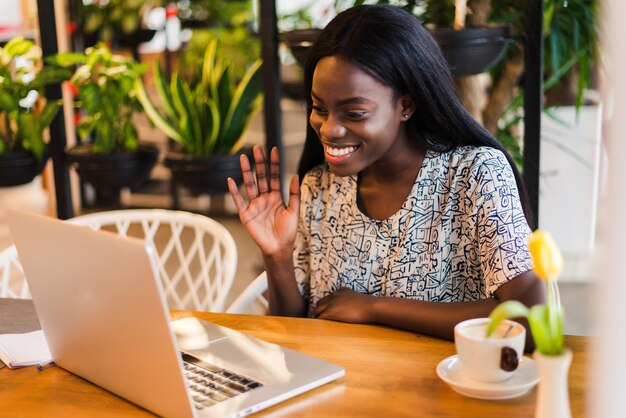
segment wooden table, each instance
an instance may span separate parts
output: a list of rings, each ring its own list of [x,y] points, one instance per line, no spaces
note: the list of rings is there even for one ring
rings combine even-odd
[[[430,417],[533,417],[536,397],[536,389],[516,399],[496,401],[486,401],[467,398],[456,393],[437,377],[435,369],[439,361],[455,353],[453,343],[416,334],[379,326],[348,324],[323,320],[202,313],[175,311],[172,315],[176,318],[192,315],[238,330],[268,341],[345,366],[346,374],[343,378],[265,410],[254,416],[289,417]],[[148,412],[58,367],[48,367],[41,371],[33,367],[14,370],[0,369],[0,416],[117,416],[148,416]],[[585,417],[589,338],[567,336],[565,344],[575,352],[569,375],[569,390],[573,417]]]

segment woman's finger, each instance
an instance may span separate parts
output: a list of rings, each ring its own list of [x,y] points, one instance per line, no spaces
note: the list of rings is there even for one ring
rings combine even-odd
[[[315,316],[315,317],[319,317],[326,310],[330,303],[330,300],[332,296],[332,294],[324,297],[319,300],[313,311]]]
[[[228,177],[227,182],[228,188],[233,200],[237,210],[241,214],[246,209],[246,205],[245,201],[239,192],[236,182],[232,178]]]
[[[271,151],[270,158],[270,189],[273,191],[281,191],[282,186],[280,180],[280,158],[278,149],[274,146]]]
[[[288,205],[289,209],[296,213],[298,213],[300,201],[300,193],[299,178],[296,174],[292,179],[290,183]]]
[[[269,188],[268,187],[267,175],[267,171],[265,163],[265,158],[262,150],[260,146],[255,145],[253,149],[258,188],[259,193],[263,194],[268,192]]]
[[[253,176],[248,158],[244,153],[240,157],[240,164],[243,176],[244,185],[248,196],[248,199],[251,200],[257,197],[258,193],[257,187]]]

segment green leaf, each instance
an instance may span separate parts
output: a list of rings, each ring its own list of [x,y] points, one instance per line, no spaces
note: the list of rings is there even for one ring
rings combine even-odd
[[[123,137],[122,144],[124,149],[130,151],[134,151],[138,146],[139,142],[139,138],[136,130],[132,122],[129,118],[124,125],[122,131]]]
[[[154,68],[155,80],[158,95],[160,99],[162,105],[167,115],[173,120],[177,120],[178,117],[175,111],[170,90],[167,84],[158,62],[155,62]]]
[[[215,147],[219,134],[221,121],[218,108],[215,102],[209,98],[206,101],[206,105],[205,116],[207,120],[208,128],[204,132],[204,143],[201,151],[203,155],[208,155],[212,153]]]
[[[171,89],[173,102],[177,111],[181,116],[181,123],[184,116],[184,123],[180,124],[182,132],[187,133],[182,135],[191,143],[193,148],[201,147],[201,139],[200,124],[197,110],[194,105],[194,101],[189,88],[188,84],[184,83],[179,74],[174,74],[172,78],[172,87]]]
[[[39,124],[41,129],[48,127],[52,122],[58,111],[62,105],[61,99],[60,100],[52,101],[47,102],[39,117]]]
[[[24,55],[29,52],[29,50],[35,45],[32,41],[25,39],[21,35],[12,39],[5,45],[4,50],[10,55],[14,57]]]
[[[12,111],[18,109],[18,100],[11,96],[12,95],[5,90],[0,88],[0,111]]]
[[[103,103],[101,90],[97,86],[93,84],[84,84],[80,86],[78,96],[80,100],[82,108],[89,114],[93,114],[97,113],[101,111]],[[107,105],[111,105],[108,102]]]
[[[91,133],[95,128],[98,122],[98,118],[91,116],[84,116],[80,121],[77,126],[77,132],[79,136],[83,141],[88,138]]]
[[[43,134],[38,122],[32,113],[19,113],[17,118],[19,134],[22,140],[22,146],[26,149],[31,151],[38,159],[42,159],[45,149],[45,144],[43,140]]]
[[[67,52],[65,53],[60,53],[53,55],[47,56],[44,61],[48,64],[56,66],[67,67],[73,66],[79,64],[83,64],[86,60],[86,56],[84,53],[76,52]]]
[[[261,94],[262,86],[261,60],[257,60],[249,69],[244,76],[235,90],[224,124],[221,135],[219,139],[220,147],[218,151],[227,152],[235,152],[237,147],[242,141],[242,134],[248,123],[252,115],[257,97]]]
[[[184,138],[177,129],[173,126],[164,118],[161,115],[148,96],[142,81],[138,78],[135,82],[135,92],[140,103],[141,103],[146,114],[153,124],[171,139],[183,145],[185,144]]]
[[[215,68],[216,59],[217,51],[217,46],[218,42],[217,39],[213,38],[208,45],[205,51],[202,70],[202,84],[205,86],[210,86],[212,74]]]
[[[224,70],[220,75],[216,84],[217,88],[217,94],[218,100],[215,102],[218,106],[220,114],[223,118],[221,122],[223,122],[226,117],[228,113],[229,108],[233,98],[233,94],[234,76],[232,66],[226,66]]]
[[[550,336],[550,331],[548,325],[548,311],[546,305],[536,305],[531,308],[528,316],[528,320],[537,349],[543,354],[549,355],[552,354],[552,344]]]
[[[509,300],[500,304],[490,313],[489,317],[491,320],[487,328],[487,338],[495,331],[502,320],[506,319],[526,317],[529,312],[528,308],[520,302],[515,300]]]
[[[73,72],[69,69],[61,67],[47,66],[40,71],[29,85],[34,88],[39,88],[44,87],[51,84],[56,84],[71,78]]]

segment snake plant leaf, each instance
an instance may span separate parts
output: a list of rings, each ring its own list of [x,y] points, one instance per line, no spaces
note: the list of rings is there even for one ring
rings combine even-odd
[[[206,138],[204,138],[204,145],[201,155],[207,155],[213,152],[218,138],[221,123],[219,110],[217,104],[211,98],[207,98],[205,105],[205,116],[210,126],[206,131]]]
[[[224,124],[222,135],[219,140],[220,148],[216,151],[234,153],[243,143],[242,135],[251,117],[257,97],[260,95],[262,88],[261,70],[262,60],[257,60],[249,69],[244,76],[235,90]]]
[[[181,144],[185,144],[183,138],[174,126],[173,126],[163,117],[161,115],[148,96],[142,81],[139,79],[136,79],[134,88],[138,99],[142,105],[145,112],[148,117],[156,127],[163,131],[163,133],[171,139]]]
[[[486,336],[488,337],[495,331],[502,320],[514,318],[525,317],[528,315],[529,309],[519,301],[514,300],[510,300],[500,304],[490,313],[489,317],[491,320],[488,325],[486,332]]]
[[[201,131],[200,121],[197,108],[195,106],[194,99],[189,88],[188,84],[184,83],[181,76],[178,74],[174,74],[172,78],[172,87],[171,89],[173,102],[178,114],[187,116],[183,127],[187,137],[193,149],[201,149],[202,136]]]
[[[192,138],[192,134],[190,124],[189,116],[186,112],[180,115],[180,119],[178,125],[178,130],[180,134],[184,139],[182,143],[184,151],[192,155],[197,155],[199,151],[196,151],[196,144]]]
[[[219,99],[217,102],[220,114],[222,117],[221,123],[224,123],[227,115],[230,104],[233,98],[234,75],[232,66],[228,65],[220,75],[216,83],[217,89],[217,96]]]
[[[178,117],[174,109],[174,104],[172,98],[171,92],[159,65],[156,61],[154,67],[154,72],[157,91],[160,101],[168,117],[174,121],[177,121]]]
[[[38,159],[42,159],[45,149],[45,144],[43,138],[43,134],[39,122],[32,113],[19,113],[17,119],[18,127],[20,135],[22,138],[22,146],[26,149],[31,151],[36,157]]]
[[[218,43],[217,39],[212,39],[208,45],[206,50],[204,56],[203,62],[201,83],[205,86],[210,86],[211,82],[212,72],[215,67],[217,56],[217,47]]]

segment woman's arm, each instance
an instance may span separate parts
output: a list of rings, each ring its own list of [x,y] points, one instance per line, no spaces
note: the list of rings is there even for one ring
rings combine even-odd
[[[295,271],[293,263],[293,252],[287,252],[287,254],[271,256],[264,256],[264,262],[268,279],[269,303],[269,315],[301,317],[307,316],[308,310],[308,306],[298,287],[295,275]]]
[[[320,300],[315,310],[316,317],[347,322],[369,323],[379,323],[451,340],[454,338],[453,328],[457,323],[469,318],[487,317],[492,310],[500,303],[507,300],[517,300],[529,306],[545,302],[545,287],[541,281],[531,270],[516,277],[498,288],[495,292],[495,298],[481,300],[469,302],[426,302],[394,297],[374,297],[343,289]],[[527,331],[527,349],[532,348],[532,339]]]
[[[242,223],[263,254],[268,280],[270,314],[290,316],[307,316],[307,305],[297,286],[292,258],[298,220],[300,197],[298,178],[294,177],[290,182],[289,199],[286,206],[281,193],[279,152],[275,147],[270,153],[269,178],[264,154],[258,145],[253,148],[256,176],[253,173],[250,162],[245,155],[241,156],[240,161],[248,203],[241,195],[237,186],[232,178],[228,178],[228,186]]]

